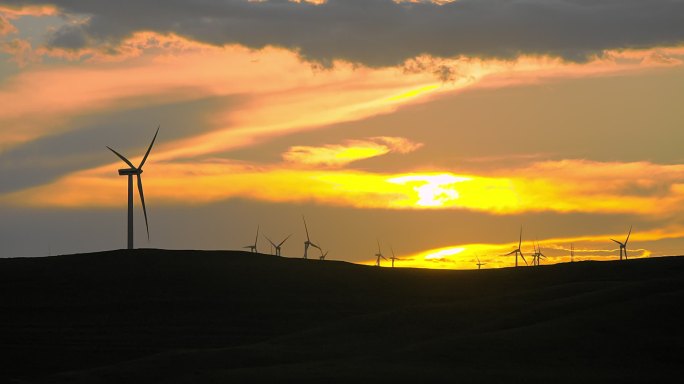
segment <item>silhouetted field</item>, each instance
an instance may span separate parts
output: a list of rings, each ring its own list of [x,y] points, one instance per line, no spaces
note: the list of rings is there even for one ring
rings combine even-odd
[[[684,370],[684,317],[679,310],[684,298],[684,258],[677,257],[609,262],[586,262],[530,268],[462,271],[376,268],[340,262],[292,259],[242,252],[132,250],[42,258],[0,259],[0,382],[95,383],[151,382],[182,383],[273,381],[327,382],[410,381],[581,383],[679,381]]]

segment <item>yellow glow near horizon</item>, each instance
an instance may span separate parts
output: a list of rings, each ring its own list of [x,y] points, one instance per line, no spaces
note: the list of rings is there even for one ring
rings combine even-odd
[[[425,260],[442,259],[446,257],[453,256],[461,253],[466,250],[464,247],[451,247],[447,248],[443,248],[435,251],[431,251],[423,257]]]
[[[478,258],[483,264],[482,269],[501,268],[514,266],[514,255],[504,256],[517,247],[517,241],[509,243],[484,243],[462,244],[425,250],[403,255],[397,255],[401,261],[395,262],[395,267],[443,269],[477,269]],[[610,242],[609,238],[623,238],[624,233],[563,238],[556,238],[542,239],[538,243],[546,257],[540,264],[545,265],[567,262],[571,261],[569,245],[574,243],[574,261],[603,261],[619,259],[619,249]],[[635,244],[635,248],[630,248],[629,259],[655,257],[650,249],[636,247],[638,243],[684,238],[684,227],[678,226],[673,226],[666,228],[634,232],[629,241]],[[531,241],[524,241],[521,248],[530,266],[534,245]],[[371,264],[375,263],[370,260],[361,264]],[[518,265],[525,266],[521,258]]]

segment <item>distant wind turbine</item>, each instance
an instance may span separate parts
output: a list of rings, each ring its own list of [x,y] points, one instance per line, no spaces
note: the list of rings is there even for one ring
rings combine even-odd
[[[390,257],[391,263],[392,268],[394,268],[395,259],[396,260],[402,260],[396,257],[392,246],[390,246],[391,250],[392,256]]]
[[[292,234],[290,234],[283,240],[278,244],[276,245],[271,239],[266,236],[265,236],[275,250],[275,255],[277,256],[281,256],[281,248],[284,243],[290,238]]]
[[[321,248],[317,245],[310,241],[309,233],[308,232],[308,228],[304,216],[302,216],[305,228],[307,240],[304,243],[304,257],[302,258],[307,259],[308,257],[308,249],[311,245],[312,246],[321,250]]]
[[[622,260],[623,254],[624,252],[624,257],[626,261],[627,259],[627,245],[629,238],[631,234],[632,227],[631,225],[626,239],[623,243],[611,238],[611,240],[618,244],[619,244],[620,250],[620,260]]]
[[[329,250],[323,252],[322,247],[322,245],[319,249],[320,253],[319,260],[324,261],[326,258],[329,252]]]
[[[518,267],[518,255],[520,255],[527,266],[527,263],[522,252],[521,251],[522,231],[522,226],[521,224],[520,231],[519,244],[517,249],[514,250],[507,254],[501,256],[506,256],[510,255],[515,254],[515,267]]]
[[[144,197],[141,175],[143,171],[142,167],[146,161],[158,134],[160,126],[158,127],[152,140],[141,162],[137,168],[125,157],[107,145],[107,148],[127,164],[131,168],[121,169],[118,170],[119,175],[128,177],[128,224],[127,247],[129,249],[133,249],[134,245],[133,218],[133,176],[137,176],[137,185],[144,214],[148,240],[149,242],[149,228]]]
[[[481,268],[481,266],[486,265],[486,263],[482,263],[479,258],[480,257],[475,257],[477,258],[477,262],[476,265],[478,266],[478,270],[482,269]]]
[[[574,262],[574,245],[575,244],[571,243],[570,256],[571,254],[571,262]]]
[[[259,232],[259,225],[257,228],[256,235],[255,239],[254,244],[245,246],[245,247],[242,248],[248,249],[253,253],[257,253],[257,247]]]
[[[385,260],[388,260],[382,255],[380,247],[379,240],[377,240],[378,248],[378,253],[374,255],[377,257],[376,264],[376,266],[380,267],[380,260],[381,258]]]
[[[533,255],[533,265],[539,266],[542,258],[546,258],[544,254],[542,252],[538,242],[537,241],[535,249],[535,253]]]

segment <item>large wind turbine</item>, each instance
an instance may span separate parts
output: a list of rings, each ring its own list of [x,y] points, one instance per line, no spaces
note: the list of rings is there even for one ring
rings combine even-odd
[[[377,240],[378,248],[378,253],[374,255],[377,257],[376,266],[380,267],[380,260],[381,258],[385,260],[388,260],[382,255],[380,247],[379,240]]]
[[[257,253],[257,247],[259,232],[259,225],[257,228],[256,235],[255,239],[254,244],[245,246],[245,247],[242,248],[248,249],[253,253]]]
[[[522,226],[521,224],[520,231],[519,244],[517,249],[514,250],[507,254],[501,256],[506,256],[510,255],[515,254],[515,267],[518,267],[518,255],[520,255],[527,266],[527,263],[522,252],[521,251],[522,231]]]
[[[478,262],[475,264],[478,266],[478,270],[482,269],[481,268],[481,266],[486,265],[486,263],[482,263],[479,258],[480,257],[476,257]]]
[[[623,254],[624,252],[624,257],[626,261],[627,259],[627,250],[626,246],[628,242],[629,238],[631,234],[632,227],[631,225],[627,237],[624,243],[618,241],[611,238],[611,240],[620,245],[620,260],[622,260]]]
[[[158,127],[152,140],[141,162],[138,167],[135,167],[127,158],[108,146],[106,147],[127,164],[131,168],[121,169],[118,170],[119,175],[128,177],[128,223],[127,246],[128,249],[133,249],[134,244],[133,207],[133,176],[137,176],[137,185],[144,214],[148,240],[149,242],[149,228],[144,197],[141,175],[143,171],[142,167],[146,161],[158,134],[160,127]]]
[[[277,256],[281,256],[281,246],[289,239],[292,234],[290,234],[283,240],[278,244],[276,245],[270,238],[266,237],[266,238],[275,249],[275,255]]]
[[[308,257],[308,250],[309,246],[312,246],[321,250],[321,248],[317,245],[310,241],[309,233],[308,232],[308,228],[304,216],[302,216],[305,228],[307,240],[304,243],[304,257],[302,258],[307,259]]]

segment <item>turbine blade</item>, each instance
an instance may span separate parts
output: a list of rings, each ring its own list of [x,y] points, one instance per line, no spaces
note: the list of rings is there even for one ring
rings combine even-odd
[[[511,251],[511,252],[504,255],[501,256],[506,256],[511,255],[515,253],[516,253],[517,250],[513,250],[515,251]]]
[[[521,256],[526,265],[528,265],[528,264],[525,258],[524,257],[523,253],[521,252],[520,251],[520,256]]]
[[[313,243],[310,242],[310,246],[317,248],[320,250],[321,248],[317,245]]]
[[[140,172],[136,175],[137,177],[137,181],[138,189],[144,214],[147,233],[148,240],[149,242],[149,232],[148,219],[147,215],[143,189]]]
[[[107,146],[107,148],[111,151],[116,155],[128,165],[129,165],[131,169],[135,169],[134,165],[126,158],[122,155],[113,149]]]
[[[379,239],[376,239],[378,247],[379,253],[381,253],[380,244],[379,243]]]
[[[278,245],[279,247],[283,245],[286,241],[287,240],[293,235],[291,234],[289,235]]]
[[[278,247],[271,239],[264,235],[264,236],[269,242],[273,247]]]
[[[259,229],[259,225],[258,225],[255,239],[255,243],[254,244],[256,245],[258,241]]]
[[[628,235],[624,244],[626,245],[628,241],[631,234],[632,227],[631,225],[628,233]]]
[[[519,244],[518,248],[519,250],[521,246],[522,234],[522,226],[521,224],[520,231]]]
[[[610,240],[611,240],[620,245],[622,245],[622,243],[616,240],[611,238]]]
[[[310,241],[307,225],[305,219],[305,218],[306,217],[302,216],[304,223],[307,239],[307,241],[311,242]]]
[[[152,141],[140,164],[138,168],[141,169],[146,161],[158,134],[160,126],[158,126]]]

